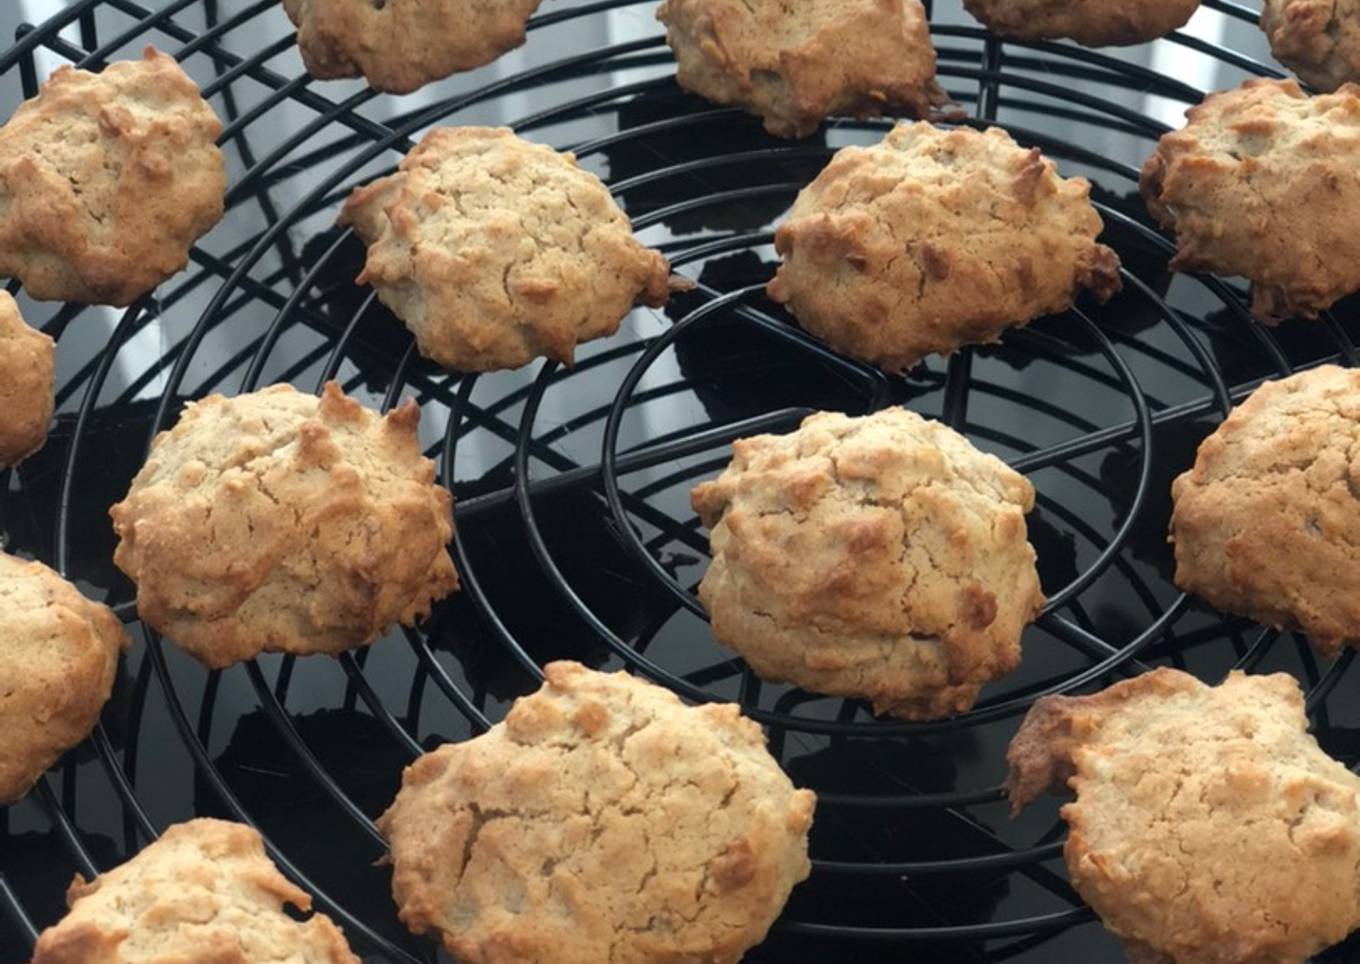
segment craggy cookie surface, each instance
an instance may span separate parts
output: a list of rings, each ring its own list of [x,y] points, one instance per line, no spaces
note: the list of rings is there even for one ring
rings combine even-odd
[[[1090,184],[1083,178],[1063,179],[1037,149],[1022,149],[1002,130],[943,129],[923,122],[896,126],[879,145],[843,148],[797,199],[789,218],[777,231],[775,245],[784,260],[768,289],[773,300],[787,304],[802,326],[838,350],[893,372],[909,368],[931,353],[948,353],[968,344],[996,340],[1005,328],[1069,308],[1078,289],[1091,288],[1103,299],[1119,289],[1118,260],[1113,251],[1094,241],[1104,225],[1089,201]]]
[[[1323,752],[1311,735],[1298,684],[1288,675],[1248,676],[1236,671],[1214,688],[1181,671],[1162,668],[1086,697],[1045,697],[1033,706],[1010,748],[1009,796],[1017,809],[1044,791],[1075,791],[1076,800],[1061,809],[1070,830],[1064,853],[1074,886],[1110,929],[1124,939],[1133,961],[1181,964],[1298,964],[1348,934],[1360,921],[1360,779]]]
[[[1151,213],[1163,226],[1175,232],[1178,249],[1171,268],[1245,277],[1252,281],[1252,314],[1269,324],[1291,315],[1310,319],[1348,293],[1360,289],[1360,234],[1353,229],[1360,216],[1360,87],[1347,84],[1334,93],[1310,97],[1292,80],[1253,79],[1234,89],[1213,94],[1187,112],[1187,126],[1165,135],[1143,168],[1140,189]]]
[[[964,0],[964,7],[988,28],[1001,35],[1018,39],[1033,40],[1068,38],[1087,46],[1127,45],[1153,40],[1185,25],[1198,8],[1201,0]]]
[[[935,55],[923,6],[918,0],[801,0],[793,5],[783,0],[666,0],[657,11],[677,60],[677,80],[681,86],[716,103],[738,105],[764,118],[767,131],[781,137],[805,137],[824,119],[832,115],[874,116],[887,112],[921,116],[949,100],[935,80]]]
[[[1177,562],[1175,584],[1223,610],[1244,615],[1278,627],[1301,627],[1322,650],[1333,655],[1343,645],[1360,645],[1360,441],[1360,371],[1329,365],[1263,384],[1200,445],[1194,466],[1174,481],[1171,531]]]
[[[136,584],[141,618],[211,667],[223,667],[267,652],[334,653],[371,642],[395,622],[410,625],[458,584],[446,546],[452,535],[451,494],[435,482],[435,465],[423,456],[418,437],[419,410],[412,400],[382,417],[346,397],[332,381],[319,399],[282,384],[229,399],[218,394],[189,405],[175,427],[157,437],[125,500],[110,509],[119,542],[114,561]]]
[[[319,80],[363,76],[375,90],[405,94],[451,74],[481,66],[524,43],[526,23],[542,0],[283,0],[283,7],[298,29],[298,45],[308,71]]]
[[[319,912],[304,922],[295,921],[282,909],[285,902],[307,912],[312,898],[281,875],[265,854],[260,834],[246,825],[205,818],[174,825],[134,858],[87,883],[77,878],[68,891],[69,915],[41,935],[31,964],[208,964],[359,964],[338,927]]]
[[[50,337],[28,326],[21,317],[17,304],[7,291],[0,290],[0,469],[15,466],[41,448],[46,440],[54,406],[54,367],[55,343]]]
[[[120,622],[108,607],[88,599],[51,568],[0,552],[0,806],[17,801],[64,752],[85,740],[93,727],[113,688],[119,654],[130,644]]]
[[[355,190],[343,208],[341,223],[350,224],[370,248],[360,283],[372,283],[382,301],[414,332],[421,353],[449,369],[481,371],[518,367],[542,355],[570,365],[577,343],[615,333],[633,304],[663,305],[669,293],[669,268],[665,258],[637,242],[628,220],[598,178],[578,166],[573,156],[522,140],[507,129],[466,127],[434,129],[403,159],[397,173]]]
[[[98,75],[64,66],[52,74],[37,97],[24,102],[0,131],[0,275],[18,278],[31,298],[125,306],[185,267],[190,246],[222,218],[226,183],[223,156],[214,143],[223,126],[175,59],[148,48],[144,60],[113,63]]]
[[[394,893],[403,921],[416,932],[435,931],[460,961],[481,964],[515,961],[563,964],[656,964],[684,961],[732,964],[763,938],[796,883],[808,876],[807,839],[815,798],[810,791],[795,789],[768,753],[761,730],[730,704],[686,707],[670,692],[621,673],[601,674],[574,663],[549,663],[544,688],[517,701],[505,720],[474,740],[442,746],[407,767],[399,796],[379,823],[391,842]]]
[[[717,639],[739,652],[762,678],[792,682],[814,692],[872,700],[875,711],[912,719],[936,718],[969,709],[983,684],[1019,664],[1021,628],[1035,617],[1043,601],[1024,518],[1035,500],[1031,484],[995,457],[981,453],[948,427],[898,408],[857,419],[825,412],[808,417],[797,432],[737,440],[731,465],[715,480],[697,486],[692,504],[711,531],[712,562],[699,588]]]
[[[1260,23],[1268,38],[1274,56],[1293,71],[1307,84],[1321,91],[1333,91],[1344,83],[1360,81],[1360,0],[1266,0],[1262,6]]]

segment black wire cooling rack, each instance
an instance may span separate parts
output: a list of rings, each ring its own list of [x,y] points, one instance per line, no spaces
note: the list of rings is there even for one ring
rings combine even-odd
[[[189,269],[125,312],[23,303],[26,315],[60,340],[59,420],[44,452],[0,480],[0,532],[11,550],[40,557],[116,608],[135,640],[100,726],[18,805],[0,811],[0,961],[25,960],[36,932],[61,916],[65,884],[127,859],[169,823],[200,813],[250,821],[265,833],[273,856],[339,922],[365,960],[408,963],[437,957],[395,921],[375,817],[393,797],[403,765],[428,747],[485,731],[557,656],[631,670],[694,700],[736,700],[769,731],[772,750],[798,783],[819,792],[812,879],[800,887],[755,961],[1116,961],[1121,953],[1066,883],[1055,803],[1010,822],[1000,790],[1006,744],[1024,710],[1041,694],[1079,690],[1169,662],[1215,680],[1231,666],[1296,673],[1324,746],[1350,764],[1360,758],[1353,701],[1333,697],[1354,655],[1320,666],[1302,639],[1210,613],[1174,590],[1165,538],[1171,481],[1226,410],[1263,379],[1328,360],[1355,363],[1353,309],[1271,331],[1250,322],[1242,285],[1166,271],[1173,245],[1152,227],[1136,195],[1137,167],[1166,128],[1159,105],[1195,104],[1205,93],[1122,52],[995,41],[941,1],[931,15],[943,82],[979,126],[994,120],[1096,184],[1095,199],[1124,265],[1125,292],[1104,308],[1086,305],[896,379],[839,357],[799,331],[761,292],[773,269],[772,224],[837,147],[879,139],[887,122],[835,122],[809,141],[775,142],[751,118],[680,93],[649,2],[549,0],[531,24],[528,46],[495,66],[403,99],[306,77],[276,0],[174,0],[154,10],[135,0],[79,0],[45,24],[22,27],[0,61],[0,89],[30,97],[52,65],[99,67],[151,44],[176,54],[224,119],[231,182],[226,220],[193,251]],[[1049,604],[1024,639],[1024,665],[960,718],[924,724],[873,720],[863,705],[762,683],[712,640],[694,594],[708,542],[688,504],[688,488],[723,465],[733,437],[788,429],[818,407],[860,413],[892,403],[943,419],[1030,476],[1040,495],[1030,524]],[[423,626],[335,660],[270,657],[223,673],[207,672],[137,622],[131,588],[114,569],[107,507],[123,495],[153,432],[173,422],[184,399],[287,380],[313,390],[331,376],[374,406],[419,399],[427,448],[457,497],[456,559],[464,588]],[[586,347],[573,371],[548,363],[497,376],[449,377],[418,357],[407,332],[355,279],[363,248],[332,220],[350,188],[389,170],[427,126],[491,121],[576,153],[608,182],[643,236],[698,285],[662,311],[635,311],[617,337]],[[1173,35],[1174,64],[1213,61],[1219,87],[1274,68],[1186,33]],[[1223,0],[1205,3],[1232,24],[1255,21],[1255,11]],[[1356,941],[1323,959],[1360,961]]]

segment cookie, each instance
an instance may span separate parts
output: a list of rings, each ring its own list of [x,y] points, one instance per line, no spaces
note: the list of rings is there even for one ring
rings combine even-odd
[[[371,643],[396,622],[410,626],[458,584],[446,546],[453,533],[450,493],[435,482],[435,464],[423,456],[418,438],[419,410],[413,399],[382,417],[346,397],[332,381],[319,399],[283,384],[233,398],[214,395],[187,406],[177,426],[157,436],[125,499],[109,510],[119,542],[113,560],[137,585],[137,610],[145,623],[170,638],[209,667],[222,668],[267,652],[334,653]]]
[[[1088,47],[1136,44],[1156,39],[1184,26],[1199,7],[1201,0],[963,0],[965,9],[989,29],[1002,37],[1023,40],[1071,39]]]
[[[983,685],[1018,666],[1022,628],[1036,617],[1044,601],[1024,520],[1036,497],[1028,480],[944,425],[896,407],[857,419],[834,413],[813,414],[793,434],[759,436],[735,441],[733,460],[716,480],[702,483],[692,493],[693,506],[711,532],[712,562],[698,589],[718,641],[738,652],[762,679],[791,682],[811,692],[871,700],[875,712],[910,719],[934,719],[970,709]]]
[[[794,5],[782,0],[665,0],[657,11],[677,60],[677,81],[681,87],[718,104],[739,106],[763,118],[766,130],[779,137],[806,137],[829,115],[872,117],[886,112],[922,116],[950,101],[935,80],[936,55],[931,42],[925,10],[919,0],[802,0]]]
[[[682,961],[733,964],[764,937],[795,884],[808,877],[807,837],[816,798],[809,790],[796,790],[768,753],[761,729],[729,703],[686,707],[670,692],[622,673],[602,674],[568,661],[546,665],[546,682],[538,692],[517,700],[505,720],[478,738],[430,751],[406,769],[398,798],[378,823],[390,840],[394,895],[403,921],[416,933],[435,932],[463,964],[548,960],[558,964],[658,964]]]
[[[1347,84],[1334,93],[1309,98],[1295,81],[1252,79],[1234,89],[1212,94],[1187,113],[1187,126],[1163,136],[1142,170],[1140,190],[1150,212],[1162,226],[1175,232],[1178,248],[1170,267],[1252,280],[1252,316],[1269,325],[1289,316],[1312,318],[1343,296],[1360,288],[1360,239],[1352,228],[1360,213],[1360,87]]]
[[[45,445],[54,407],[54,367],[55,343],[50,337],[26,325],[12,296],[0,288],[0,469],[14,467]]]
[[[1200,445],[1194,466],[1174,481],[1171,532],[1176,562],[1175,584],[1218,608],[1282,628],[1301,628],[1325,654],[1335,655],[1343,645],[1360,646],[1360,516],[1356,510],[1360,481],[1360,371],[1329,365],[1261,385]]]
[[[309,74],[320,80],[363,76],[374,90],[406,94],[452,74],[485,65],[525,42],[527,22],[542,0],[283,0],[284,10],[297,29],[298,47]]]
[[[214,142],[223,129],[220,121],[175,60],[148,47],[143,60],[115,62],[98,75],[65,66],[53,72],[37,97],[23,103],[0,131],[0,275],[18,278],[32,298],[120,306],[130,304],[185,267],[190,246],[222,218],[226,185],[223,155]]]
[[[1344,83],[1360,81],[1360,3],[1355,0],[1264,0],[1261,11],[1260,24],[1268,39],[1273,56],[1313,88],[1324,91],[1334,91]]]
[[[965,345],[996,341],[1005,329],[1071,307],[1076,290],[1089,287],[1102,301],[1121,287],[1115,252],[1095,241],[1104,225],[1089,201],[1090,184],[1082,178],[1063,179],[1037,149],[1022,149],[1002,130],[943,129],[923,122],[896,126],[878,146],[842,148],[817,178],[799,194],[788,220],[777,229],[775,247],[784,260],[767,289],[771,299],[786,304],[801,325],[839,351],[894,373],[911,367],[931,353],[950,353]]]
[[[266,855],[259,832],[242,824],[202,818],[168,827],[161,837],[127,862],[85,883],[78,875],[66,894],[70,910],[64,919],[40,934],[31,964],[168,964],[172,962],[277,962],[281,964],[360,964],[336,924],[319,912],[300,923],[283,910],[286,903],[304,912],[311,911],[311,896],[284,877]]]
[[[665,258],[637,242],[628,220],[598,178],[578,166],[573,155],[522,140],[508,129],[464,127],[434,129],[402,160],[397,173],[355,190],[339,216],[369,245],[366,265],[357,282],[372,284],[381,299],[415,335],[420,352],[446,368],[476,372],[519,367],[543,355],[570,366],[577,343],[612,334],[636,302],[658,307],[667,301],[669,268]]]
[[[1184,672],[1162,668],[1086,697],[1044,697],[1033,706],[1009,748],[1008,794],[1016,810],[1046,790],[1077,795],[1061,811],[1070,831],[1063,851],[1074,888],[1127,947],[1132,961],[1180,964],[1300,964],[1360,925],[1360,779],[1324,753],[1309,732],[1302,693],[1289,675],[1248,676],[1234,670],[1220,686],[1207,686]]]
[[[88,599],[48,566],[0,552],[0,737],[0,806],[18,801],[63,753],[81,743],[91,732],[112,692],[119,655],[130,644],[120,622],[108,607]]]

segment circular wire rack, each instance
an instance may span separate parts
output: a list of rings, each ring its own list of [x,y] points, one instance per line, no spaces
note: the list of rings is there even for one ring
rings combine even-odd
[[[735,700],[768,730],[772,753],[820,801],[812,841],[813,870],[752,960],[1050,961],[1120,959],[1066,880],[1055,803],[1009,820],[1001,790],[1006,742],[1038,696],[1089,689],[1167,663],[1215,680],[1232,667],[1298,675],[1323,746],[1351,764],[1360,756],[1352,714],[1329,698],[1350,668],[1352,653],[1320,666],[1303,638],[1212,613],[1174,589],[1165,538],[1171,478],[1190,464],[1197,442],[1260,381],[1324,362],[1355,363],[1348,308],[1273,331],[1251,322],[1242,283],[1168,272],[1173,244],[1153,227],[1136,195],[1137,167],[1167,126],[1156,104],[1193,105],[1206,92],[1117,52],[997,40],[963,18],[931,10],[941,80],[975,127],[996,122],[1095,184],[1093,198],[1124,264],[1124,292],[1106,306],[1087,304],[895,378],[837,355],[798,329],[762,292],[774,266],[773,225],[839,146],[878,140],[890,121],[834,121],[808,141],[774,141],[749,117],[680,92],[650,2],[549,0],[530,24],[529,44],[497,65],[398,99],[354,82],[315,83],[303,71],[277,0],[78,0],[45,24],[23,26],[0,60],[0,77],[28,98],[56,63],[96,69],[151,44],[179,58],[224,120],[230,179],[226,220],[192,251],[189,268],[125,312],[23,302],[26,316],[59,340],[58,422],[44,451],[0,480],[0,533],[10,550],[41,558],[114,607],[135,640],[98,728],[19,804],[0,811],[0,960],[25,960],[38,931],[61,916],[64,885],[126,860],[168,824],[199,813],[250,822],[264,833],[271,856],[340,924],[366,961],[432,961],[439,954],[396,922],[375,817],[394,796],[402,766],[432,746],[485,732],[557,657],[630,670],[693,701]],[[724,465],[733,438],[791,428],[818,408],[862,413],[897,403],[945,421],[1029,476],[1039,494],[1029,525],[1049,603],[1024,638],[1024,665],[962,716],[924,724],[874,719],[865,705],[762,682],[711,637],[695,593],[709,550],[687,492]],[[124,494],[153,434],[173,423],[184,400],[287,380],[313,391],[329,379],[381,410],[411,396],[423,405],[422,438],[457,500],[454,554],[464,587],[423,624],[335,660],[270,657],[223,672],[207,672],[137,621],[133,589],[113,567],[107,508]],[[388,171],[430,125],[494,122],[565,150],[603,177],[644,238],[696,284],[663,310],[633,312],[618,336],[585,346],[571,370],[550,362],[492,376],[448,375],[420,358],[403,326],[355,279],[364,247],[333,218],[350,189]],[[1229,82],[1278,70],[1186,32],[1168,38],[1180,58],[1210,58]],[[1204,6],[1231,21],[1255,22],[1255,10],[1223,0]],[[1354,960],[1360,949],[1341,947],[1324,960]]]

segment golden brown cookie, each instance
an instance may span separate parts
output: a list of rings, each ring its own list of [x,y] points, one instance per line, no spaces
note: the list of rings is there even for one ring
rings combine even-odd
[[[318,80],[363,76],[375,90],[406,94],[434,81],[490,63],[525,42],[526,24],[542,0],[283,0],[283,8],[298,30],[298,46],[308,72]]]
[[[259,832],[245,825],[202,817],[167,828],[162,836],[129,861],[87,882],[78,877],[68,890],[69,914],[40,935],[31,964],[325,964],[360,964],[338,927],[325,915],[317,912],[301,923],[288,915],[283,904],[310,912],[311,896],[283,877],[266,855]]]
[[[1311,319],[1347,293],[1360,289],[1360,236],[1353,229],[1360,212],[1360,86],[1346,85],[1333,94],[1309,97],[1293,80],[1252,79],[1235,89],[1212,94],[1187,113],[1187,126],[1165,135],[1142,169],[1140,191],[1155,219],[1177,235],[1178,251],[1170,267],[1252,280],[1252,315],[1269,325],[1291,315]]]
[[[1135,44],[1153,40],[1184,26],[1199,7],[1201,0],[964,0],[965,8],[990,30],[1002,36],[1022,40],[1041,40],[1067,38],[1089,47]]]
[[[1311,87],[1324,91],[1334,91],[1344,83],[1360,81],[1360,0],[1264,0],[1259,23],[1267,35],[1273,55]]]
[[[1060,812],[1070,828],[1064,852],[1073,886],[1127,946],[1132,961],[1178,964],[1300,964],[1360,924],[1360,779],[1324,753],[1310,734],[1299,685],[1288,675],[1248,676],[1234,670],[1220,686],[1211,687],[1180,671],[1161,668],[1088,697],[1044,697],[1032,707],[1009,749],[1008,794],[1016,810],[1046,790],[1077,794]]]
[[[807,837],[816,797],[808,790],[795,790],[766,749],[762,730],[729,703],[686,707],[670,692],[622,673],[603,674],[569,661],[546,665],[546,682],[538,692],[517,700],[505,720],[478,738],[430,751],[406,769],[398,798],[378,823],[390,839],[394,894],[402,919],[415,933],[436,932],[457,960],[470,964],[552,961],[556,964],[657,964],[681,962],[733,964],[763,938],[796,883],[808,877]]]
[[[372,283],[380,299],[414,332],[421,353],[447,368],[470,372],[515,368],[544,355],[570,366],[577,343],[612,334],[635,303],[659,306],[667,301],[669,268],[665,258],[637,242],[628,220],[598,178],[578,166],[573,156],[525,141],[503,128],[462,127],[433,129],[401,162],[398,172],[353,191],[340,216],[369,246],[367,262],[358,283]]]
[[[921,122],[896,126],[878,146],[844,148],[798,197],[789,218],[776,232],[775,247],[785,260],[767,289],[771,299],[786,304],[802,326],[839,351],[892,372],[909,369],[928,354],[953,352],[964,345],[996,341],[1005,329],[1070,307],[1079,288],[1091,288],[1102,301],[1120,288],[1119,261],[1112,250],[1095,242],[1104,225],[1089,201],[1090,184],[1083,178],[1063,179],[1037,149],[1022,149],[1002,130],[943,129]]]
[[[223,156],[214,143],[223,126],[196,86],[173,59],[148,47],[143,60],[115,62],[98,75],[64,66],[53,73],[37,97],[23,103],[0,132],[0,275],[18,278],[32,298],[126,306],[185,267],[190,246],[222,218],[226,183]]]
[[[679,85],[715,103],[740,106],[764,118],[766,130],[779,137],[806,137],[831,115],[876,116],[886,112],[922,116],[949,100],[935,80],[935,52],[931,42],[926,15],[920,0],[800,0],[792,5],[784,0],[664,0],[656,15],[667,27],[667,40],[676,55]]]
[[[0,288],[0,469],[13,467],[40,449],[45,443],[54,408],[54,367],[55,343],[50,337],[26,325],[12,296]]]
[[[1329,365],[1261,385],[1200,445],[1194,466],[1174,481],[1171,538],[1175,548],[1177,585],[1222,610],[1243,615],[1280,628],[1302,628],[1322,651],[1333,656],[1343,645],[1360,646],[1360,417],[1360,371]]]
[[[158,435],[126,498],[109,510],[120,541],[113,560],[137,585],[137,610],[144,621],[212,668],[221,668],[269,652],[334,653],[371,643],[396,622],[410,626],[458,584],[446,546],[452,535],[451,494],[435,482],[435,465],[423,456],[417,435],[420,412],[413,399],[382,417],[346,397],[332,381],[319,399],[283,384],[232,398],[215,395],[187,406],[177,426]]]
[[[0,805],[16,802],[63,753],[82,742],[90,733],[112,691],[119,655],[130,643],[119,621],[108,607],[88,599],[49,567],[0,552]]]
[[[871,700],[875,711],[909,719],[935,719],[971,708],[982,685],[1005,674],[1019,664],[1021,631],[1043,606],[1033,550],[1027,540],[1025,515],[1034,505],[1034,490],[1027,480],[944,425],[896,407],[857,419],[827,412],[809,416],[795,433],[737,440],[732,462],[716,480],[699,484],[691,495],[694,507],[711,531],[712,562],[698,589],[718,640],[739,652],[762,679],[791,682],[813,692]]]

